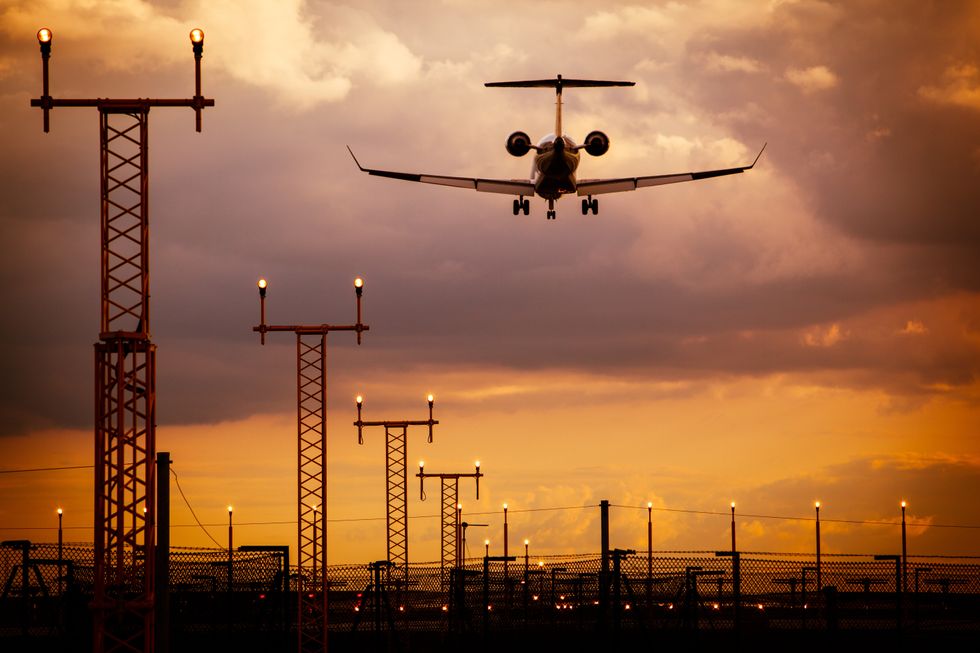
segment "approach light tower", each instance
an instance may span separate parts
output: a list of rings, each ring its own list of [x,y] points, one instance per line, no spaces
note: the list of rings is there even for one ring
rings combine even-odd
[[[442,580],[442,586],[446,586],[447,576],[446,567],[460,567],[461,551],[461,526],[460,521],[461,505],[459,501],[459,478],[474,478],[476,485],[476,499],[479,500],[479,486],[480,480],[484,475],[481,471],[480,461],[475,461],[475,473],[425,473],[424,468],[424,460],[419,462],[419,472],[416,476],[420,479],[420,500],[425,501],[424,480],[428,478],[439,478],[441,482],[441,541],[440,576]]]
[[[407,502],[407,432],[409,426],[428,426],[428,443],[433,442],[433,426],[439,422],[433,419],[434,396],[430,393],[427,397],[429,414],[428,420],[400,420],[362,421],[363,396],[358,395],[356,399],[358,420],[353,424],[357,427],[359,444],[363,444],[363,427],[384,426],[386,437],[386,484],[387,560],[391,565],[389,573],[391,579],[402,582],[402,589],[407,588],[408,568],[408,525]]]
[[[300,652],[327,651],[328,641],[327,530],[327,450],[326,446],[327,382],[326,371],[327,335],[332,331],[355,331],[358,346],[369,326],[361,323],[362,278],[354,280],[357,322],[352,325],[267,325],[265,319],[266,279],[259,279],[258,286],[260,301],[260,324],[252,329],[260,334],[261,344],[265,344],[266,333],[281,331],[296,334],[298,430],[298,540],[297,563],[300,570],[300,585],[298,589],[297,624]]]
[[[201,95],[201,63],[205,33],[198,28],[189,32],[195,63],[195,96],[183,99],[54,99],[49,92],[49,61],[54,33],[44,27],[37,32],[42,62],[42,96],[29,102],[43,111],[43,132],[49,132],[51,110],[56,107],[96,107],[100,117],[101,228],[101,298],[99,342],[95,343],[95,462],[93,645],[95,653],[115,651],[152,651],[154,643],[155,455],[155,345],[151,342],[149,302],[148,141],[148,113],[152,107],[189,107],[196,112],[196,130],[201,132],[201,111],[215,102]]]

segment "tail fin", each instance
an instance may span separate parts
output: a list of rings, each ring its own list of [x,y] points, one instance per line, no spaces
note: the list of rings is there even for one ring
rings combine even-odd
[[[554,88],[556,92],[556,112],[555,135],[559,137],[562,136],[562,123],[561,119],[562,107],[562,88],[583,87],[617,87],[634,86],[636,82],[626,81],[594,80],[578,79],[565,79],[559,74],[556,78],[552,79],[494,82],[485,83],[485,87],[534,88]]]

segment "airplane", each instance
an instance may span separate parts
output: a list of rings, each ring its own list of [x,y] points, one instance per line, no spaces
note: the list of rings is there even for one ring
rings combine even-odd
[[[506,151],[516,157],[522,157],[532,150],[535,154],[530,177],[526,179],[488,179],[412,173],[366,168],[361,165],[348,145],[348,150],[360,170],[371,175],[403,180],[520,196],[513,200],[513,214],[529,214],[530,202],[526,197],[536,194],[548,202],[547,220],[556,219],[555,202],[568,193],[587,197],[582,200],[582,215],[598,214],[598,201],[593,195],[629,191],[641,188],[710,178],[741,173],[754,167],[765,148],[765,143],[752,164],[731,168],[672,174],[635,177],[596,179],[576,179],[581,149],[593,156],[601,156],[609,150],[610,140],[605,133],[595,130],[587,134],[582,144],[577,144],[562,131],[562,94],[564,88],[581,87],[633,87],[636,82],[603,80],[565,79],[560,74],[554,79],[494,82],[485,83],[485,87],[537,88],[541,87],[554,88],[556,93],[556,113],[554,133],[544,136],[536,146],[532,144],[530,136],[522,131],[513,132],[506,141]]]

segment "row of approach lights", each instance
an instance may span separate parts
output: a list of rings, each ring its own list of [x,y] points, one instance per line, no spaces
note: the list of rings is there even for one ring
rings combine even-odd
[[[37,38],[41,46],[42,50],[46,50],[46,54],[50,52],[51,43],[53,38],[53,33],[51,29],[47,28],[40,28],[37,33]],[[195,53],[199,53],[203,47],[204,37],[204,31],[198,28],[190,30],[189,37]]]

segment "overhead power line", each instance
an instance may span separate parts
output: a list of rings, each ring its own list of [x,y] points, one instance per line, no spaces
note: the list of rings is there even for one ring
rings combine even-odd
[[[191,514],[200,528],[217,547],[222,548],[222,546],[210,533],[199,520],[195,512],[189,502],[180,485],[177,474],[172,465],[170,469],[179,492]]]
[[[832,523],[885,526],[900,526],[902,522],[882,520],[836,519],[823,517],[820,521],[824,523]],[[809,522],[816,522],[815,517],[808,517],[746,513],[737,513],[738,517],[746,518]],[[586,509],[598,507],[598,503],[585,505],[531,508],[523,509],[510,509],[509,514]],[[92,469],[94,465],[67,466],[0,470],[0,474],[22,473],[84,469]],[[972,524],[951,524],[907,521],[906,526],[952,529],[980,530],[980,525]],[[652,511],[729,517],[731,512],[661,507],[653,507]],[[170,468],[182,497],[194,517],[196,524],[173,524],[172,527],[201,527],[210,526],[219,527],[223,525],[218,523],[202,524],[195,514],[181,488],[175,471]],[[328,518],[327,523],[340,523],[384,521],[386,517],[360,517],[356,518]],[[241,522],[240,526],[262,525],[286,525],[298,523],[294,521],[283,521]],[[620,504],[609,504],[613,507],[628,509],[647,510],[647,505],[640,506]],[[466,513],[477,516],[502,514],[502,509],[493,511],[479,511]],[[410,515],[409,519],[438,518],[438,514]],[[19,530],[45,530],[50,527],[27,527]],[[214,538],[205,530],[209,538],[220,546]]]
[[[75,465],[73,466],[63,466],[55,467],[33,468],[11,469],[0,470],[0,474],[23,473],[37,472],[56,471],[83,469],[92,469],[94,465]]]

